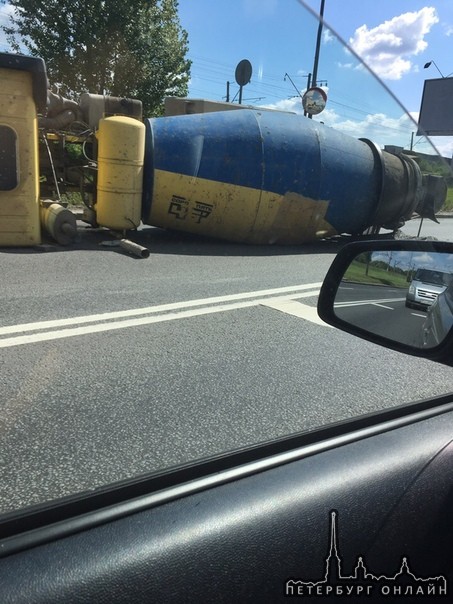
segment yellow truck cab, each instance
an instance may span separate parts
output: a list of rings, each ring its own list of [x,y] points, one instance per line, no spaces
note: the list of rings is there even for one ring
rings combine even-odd
[[[37,112],[45,110],[47,97],[47,79],[44,61],[38,58],[0,53],[0,77],[2,84],[0,91],[0,246],[27,246],[39,244],[41,240],[39,205],[39,177]]]

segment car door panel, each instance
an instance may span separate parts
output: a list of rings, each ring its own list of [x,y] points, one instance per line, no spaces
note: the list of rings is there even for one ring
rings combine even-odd
[[[451,553],[443,550],[450,539],[453,521],[450,508],[453,481],[452,444],[453,412],[449,411],[411,423],[408,416],[403,426],[388,424],[386,430],[368,437],[354,438],[354,432],[330,439],[322,451],[316,453],[311,446],[292,451],[298,459],[273,466],[271,457],[268,470],[265,463],[249,475],[241,467],[235,480],[233,468],[230,480],[84,531],[0,559],[0,602],[109,602],[201,602],[284,601],[284,582],[291,577],[316,581],[322,577],[329,546],[329,514],[334,508],[338,515],[338,541],[344,570],[351,573],[360,555],[376,573],[394,574],[406,555],[418,576],[426,576],[427,551],[436,574],[451,572]],[[347,435],[351,441],[343,444]]]

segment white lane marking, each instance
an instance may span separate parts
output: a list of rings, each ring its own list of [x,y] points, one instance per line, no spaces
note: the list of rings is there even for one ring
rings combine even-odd
[[[60,339],[71,337],[146,325],[174,320],[182,319],[251,307],[260,305],[264,302],[276,302],[284,300],[289,300],[295,297],[299,298],[317,296],[320,289],[308,292],[292,294],[275,298],[265,298],[212,306],[188,310],[138,318],[107,322],[64,329],[18,336],[0,339],[0,348],[4,348],[27,344]]]
[[[142,315],[147,314],[165,312],[200,306],[204,306],[237,300],[279,294],[283,294],[287,292],[296,292],[311,289],[317,289],[317,294],[322,282],[320,282],[256,291],[179,302],[127,310],[72,317],[70,318],[27,323],[13,325],[0,328],[0,336],[27,331],[34,331],[81,324],[92,323]]]
[[[395,309],[393,308],[380,303],[375,303],[372,305],[377,306],[383,308],[388,309],[393,311]]]
[[[322,321],[318,316],[316,307],[309,306],[293,300],[286,300],[278,299],[280,300],[262,302],[261,305],[267,307],[304,319],[326,327],[331,327],[331,326]]]
[[[410,313],[414,316],[424,318],[422,319],[426,319],[427,317],[427,315],[423,315],[416,313],[412,313],[414,312]]]
[[[365,305],[370,304],[376,304],[405,301],[405,298],[390,298],[388,299],[364,300],[354,301],[342,302],[334,303],[334,307],[337,308],[349,307]]]

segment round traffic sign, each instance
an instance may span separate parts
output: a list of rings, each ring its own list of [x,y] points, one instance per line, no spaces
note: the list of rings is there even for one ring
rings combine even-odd
[[[249,83],[251,79],[252,73],[252,66],[249,60],[243,58],[238,64],[235,71],[235,76],[236,82],[239,86],[243,86]]]

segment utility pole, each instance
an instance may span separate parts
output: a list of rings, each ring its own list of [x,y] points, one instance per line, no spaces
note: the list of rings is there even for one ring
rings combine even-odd
[[[319,58],[323,23],[324,10],[325,0],[321,0],[320,13],[320,18],[318,28],[317,38],[315,52],[314,63],[312,75],[312,86],[316,88],[317,82],[317,78]]]
[[[287,77],[291,83],[298,94],[302,99],[302,95],[298,88],[296,86],[291,77],[290,77],[288,73],[285,73],[284,80],[285,82]],[[309,89],[311,84],[311,80],[312,74],[310,73],[302,77],[307,77],[307,90]]]
[[[323,26],[323,20],[325,0],[321,0],[318,29],[317,36],[315,51],[314,62],[312,77],[311,86],[316,87],[317,85],[317,79],[319,58],[321,41],[322,32]],[[308,118],[312,119],[312,115],[308,113]],[[303,113],[306,115],[306,112]]]
[[[307,91],[310,89],[312,80],[312,74],[310,73],[308,74],[307,85]],[[304,117],[307,117],[307,112],[304,108]],[[310,119],[312,119],[312,116],[309,116]]]

